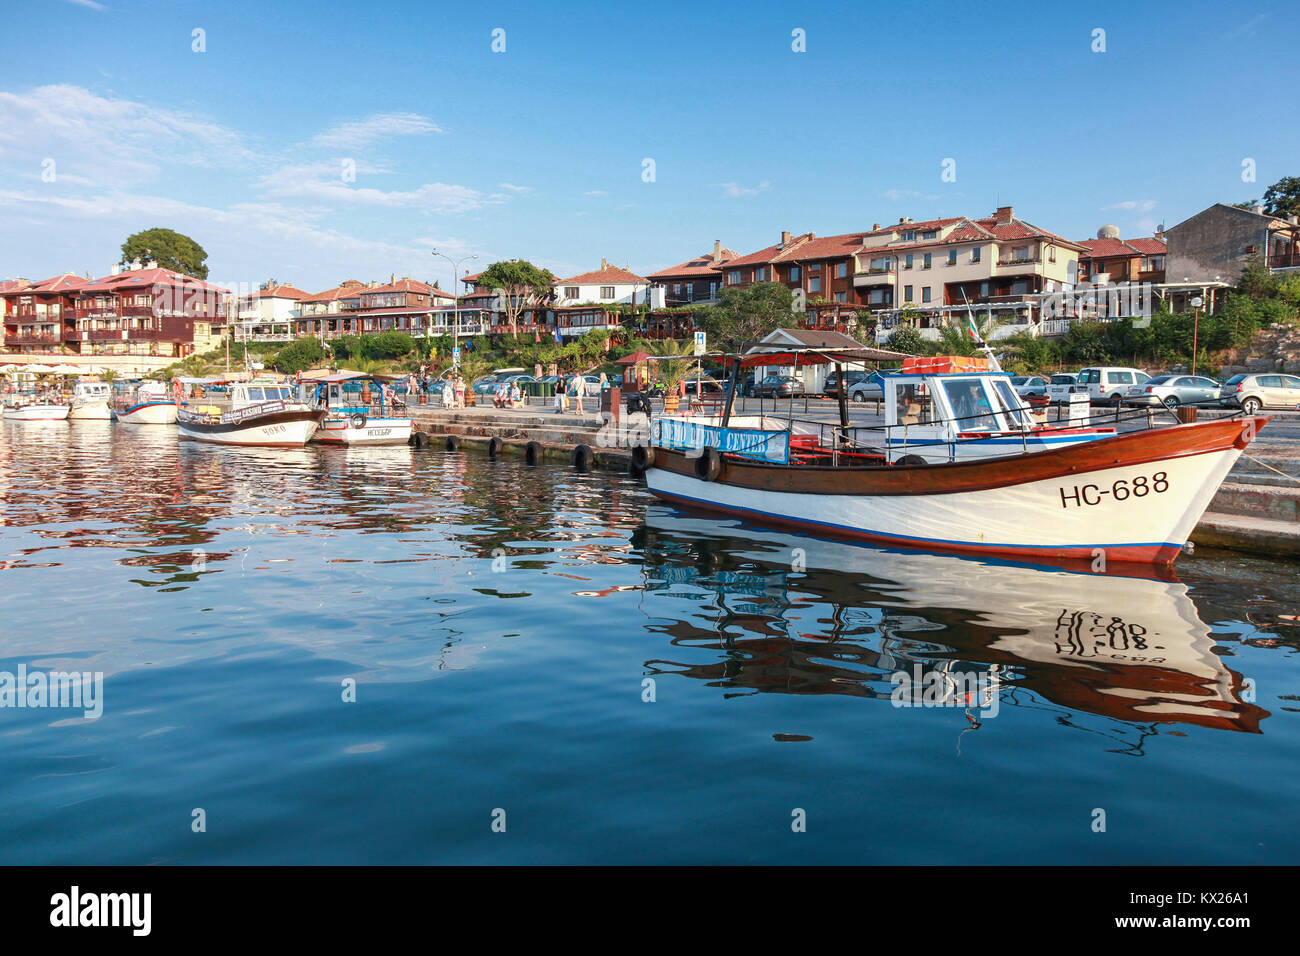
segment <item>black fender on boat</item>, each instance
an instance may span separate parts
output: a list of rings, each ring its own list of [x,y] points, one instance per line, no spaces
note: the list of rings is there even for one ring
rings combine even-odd
[[[537,465],[541,463],[544,451],[540,442],[534,441],[529,441],[525,447],[524,457],[527,465]]]
[[[705,446],[696,460],[694,466],[696,477],[706,481],[715,481],[719,477],[722,466],[722,459],[719,450],[711,446]]]
[[[645,445],[637,445],[632,448],[631,455],[631,468],[634,473],[643,472],[654,466],[655,452],[653,447]]]
[[[503,440],[499,436],[494,436],[488,441],[487,450],[490,457],[495,457],[499,455],[504,446]]]
[[[455,451],[459,450],[461,443],[460,437],[456,435],[447,435],[445,441],[445,446],[447,451]]]

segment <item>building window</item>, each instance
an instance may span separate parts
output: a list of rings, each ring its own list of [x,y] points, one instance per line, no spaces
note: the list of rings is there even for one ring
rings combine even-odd
[[[755,281],[760,282],[766,281],[766,267],[760,267],[755,270]]]
[[[603,301],[615,298],[615,286],[600,286],[600,297]]]
[[[953,250],[949,250],[947,260],[948,265],[955,265],[957,261],[957,252],[954,248]]]
[[[789,280],[792,281],[800,281],[801,272],[800,268],[796,265],[790,267]]]
[[[681,292],[681,283],[673,283],[673,292],[674,296],[680,296]]]
[[[931,302],[931,287],[923,287],[922,292],[922,302],[927,303]]]
[[[1012,289],[1013,295],[1025,295],[1028,291],[1028,284],[1026,280],[1018,280],[1013,283]]]
[[[932,268],[932,253],[925,253],[923,257],[923,268],[928,269]]]
[[[869,293],[869,304],[876,305],[884,304],[884,290],[878,288],[876,289],[872,289]]]
[[[821,267],[820,263],[813,263],[809,265],[808,270],[811,272],[819,272]]]
[[[981,247],[977,246],[971,250],[970,262],[977,263],[981,261]]]
[[[836,277],[841,278],[847,277],[847,263],[842,263],[836,264]]]
[[[834,294],[834,301],[838,303],[846,303],[847,299],[847,292],[838,292]]]
[[[733,285],[741,283],[741,272],[738,270],[734,270],[729,273],[729,277],[728,281]]]
[[[922,233],[922,239],[933,239],[937,238],[937,231],[931,230]]]
[[[1029,247],[1019,247],[1013,250],[1013,259],[1016,261],[1028,261],[1029,257]]]
[[[906,285],[904,288],[904,302],[911,302],[912,300],[913,287],[910,285]]]
[[[718,283],[715,281],[711,281],[709,284],[709,294],[710,298],[715,298],[717,293],[717,289]]]
[[[1054,246],[1048,246],[1048,252],[1049,262],[1054,263],[1056,262],[1056,250]]]
[[[904,268],[907,269],[913,269],[913,254],[909,253],[905,255]]]
[[[989,297],[989,282],[985,281],[980,283],[980,293],[979,293],[981,297]]]
[[[815,293],[820,291],[820,277],[813,277],[809,279],[808,284],[809,291]]]
[[[580,295],[580,291],[579,287],[566,287],[564,294],[565,298],[570,299],[578,299]]]
[[[905,232],[903,237],[905,241],[915,241],[915,232],[908,231],[910,232]]]

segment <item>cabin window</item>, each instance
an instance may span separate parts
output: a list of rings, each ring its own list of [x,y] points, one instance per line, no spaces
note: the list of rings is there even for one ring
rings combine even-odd
[[[1025,400],[1021,399],[1006,380],[999,379],[995,381],[995,392],[1001,400],[1003,410],[1016,425],[1023,426],[1030,424],[1025,417],[1025,413],[1022,409],[1025,404]]]
[[[942,385],[955,419],[957,428],[961,431],[997,429],[998,424],[981,379],[942,380]]]
[[[921,385],[914,383],[896,385],[895,393],[898,425],[925,424],[932,422],[931,404]]]

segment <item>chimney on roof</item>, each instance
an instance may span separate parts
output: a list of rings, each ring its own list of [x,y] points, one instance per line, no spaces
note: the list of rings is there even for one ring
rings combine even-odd
[[[791,239],[791,232],[783,230],[781,233],[781,237],[780,246],[783,247],[789,243]]]
[[[155,260],[150,260],[145,263],[145,269],[158,269],[158,262]]]
[[[872,227],[872,232],[878,231],[881,227],[880,223],[874,223]]]
[[[1264,210],[1262,204],[1256,204],[1251,207],[1251,211],[1255,213],[1260,215],[1264,214]]]
[[[122,264],[114,264],[111,268],[110,275],[115,276],[119,275],[122,270]]]
[[[602,271],[608,268],[608,264],[606,258],[602,256],[601,263],[601,267],[600,267]]]
[[[721,245],[720,240],[715,239],[712,258],[714,262],[720,262],[722,257],[721,252]]]
[[[1014,218],[1013,206],[1001,206],[997,208],[994,218],[997,223],[1004,224],[1012,222]]]

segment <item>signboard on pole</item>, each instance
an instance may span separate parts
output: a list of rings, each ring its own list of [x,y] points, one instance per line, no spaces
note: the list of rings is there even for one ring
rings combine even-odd
[[[694,334],[694,355],[699,356],[705,354],[707,350],[706,345],[706,331],[696,331]]]
[[[459,346],[455,346],[452,351],[453,364],[458,365],[460,361],[461,353],[461,349]]]

